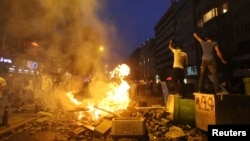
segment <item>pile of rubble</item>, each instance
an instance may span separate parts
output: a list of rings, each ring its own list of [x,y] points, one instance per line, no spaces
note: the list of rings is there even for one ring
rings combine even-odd
[[[190,141],[207,141],[206,133],[196,128],[189,125],[178,124],[174,124],[168,117],[169,113],[163,108],[153,108],[137,109],[134,107],[129,107],[129,109],[125,111],[119,116],[115,114],[108,114],[97,121],[90,121],[86,118],[80,121],[75,119],[74,112],[70,111],[64,112],[63,111],[57,112],[50,112],[40,111],[35,114],[36,120],[31,121],[27,123],[19,129],[12,132],[13,135],[17,133],[23,132],[27,133],[28,132],[30,136],[34,136],[40,134],[42,135],[43,132],[49,132],[53,141],[68,141],[81,140],[90,141],[94,140],[107,141],[113,141],[118,140],[117,138],[114,138],[116,133],[118,129],[113,128],[113,119],[117,118],[117,119],[121,118],[126,119],[122,121],[127,125],[132,122],[128,120],[137,119],[143,119],[142,125],[135,125],[139,122],[135,122],[125,134],[125,136],[121,136],[120,140],[125,139],[128,141],[137,139],[140,140],[139,138],[132,138],[137,136],[132,136],[139,132],[139,136],[144,136],[143,141],[149,140],[152,141]],[[125,126],[120,126],[119,132],[126,131]]]
[[[165,111],[165,109],[150,108],[148,109],[142,109],[136,112],[132,113],[132,117],[141,117],[145,118],[146,126],[148,134],[150,141],[181,141],[205,141],[207,140],[207,136],[205,132],[198,129],[187,124],[182,124],[178,123],[178,124],[169,119],[169,113]]]

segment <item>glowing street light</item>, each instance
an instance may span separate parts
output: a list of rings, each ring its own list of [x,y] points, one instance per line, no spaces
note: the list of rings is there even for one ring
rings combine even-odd
[[[38,47],[38,43],[37,43],[33,41],[32,43],[31,41],[31,45],[35,47]]]
[[[99,50],[101,53],[104,49],[104,47],[102,46],[101,47],[100,45]]]

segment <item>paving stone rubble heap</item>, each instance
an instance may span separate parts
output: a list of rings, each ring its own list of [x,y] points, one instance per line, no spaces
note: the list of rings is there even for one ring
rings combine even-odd
[[[98,121],[91,123],[88,120],[84,119],[85,123],[79,125],[79,121],[76,121],[73,112],[66,111],[68,112],[58,110],[57,112],[39,111],[33,115],[37,117],[37,118],[16,129],[12,130],[11,133],[5,136],[5,141],[16,139],[18,138],[21,141],[20,136],[27,139],[32,137],[34,140],[34,137],[37,141],[42,140],[45,133],[47,133],[47,136],[50,136],[51,141],[60,141],[89,140],[112,141],[111,131],[111,127],[104,131],[97,134],[95,129],[106,120],[111,121],[114,116],[107,116]],[[188,126],[190,125],[177,124],[172,121],[168,118],[168,114],[165,109],[159,108],[135,109],[134,107],[130,107],[120,116],[131,118],[144,118],[146,127],[147,135],[150,141],[176,141],[178,140],[203,141],[207,140],[206,133],[194,127]],[[127,141],[132,140],[134,139],[127,139]],[[39,135],[41,136],[39,139]]]

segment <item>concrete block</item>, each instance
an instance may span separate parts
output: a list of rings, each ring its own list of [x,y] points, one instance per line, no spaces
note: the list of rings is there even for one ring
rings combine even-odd
[[[174,139],[179,138],[187,136],[186,135],[183,130],[179,127],[175,126],[173,126],[169,128],[169,133],[168,131],[165,135],[166,138]]]
[[[106,119],[102,121],[99,125],[95,127],[94,131],[94,135],[97,136],[101,137],[102,136],[106,136],[108,134],[112,127],[112,121],[110,120],[106,120]]]

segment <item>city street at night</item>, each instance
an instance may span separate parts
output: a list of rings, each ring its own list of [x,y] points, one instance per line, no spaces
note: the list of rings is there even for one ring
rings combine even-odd
[[[146,0],[140,1],[128,0],[0,0],[0,141],[204,141],[225,140],[250,141],[250,17],[249,12],[250,0]]]

